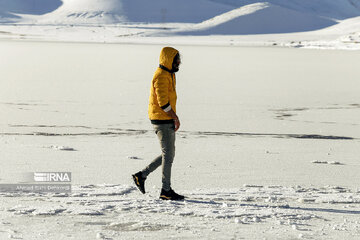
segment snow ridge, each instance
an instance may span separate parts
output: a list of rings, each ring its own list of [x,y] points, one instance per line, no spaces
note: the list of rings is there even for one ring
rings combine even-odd
[[[250,4],[230,11],[207,20],[193,26],[191,30],[204,29],[208,29],[212,27],[217,26],[232,20],[238,17],[254,13],[257,11],[270,7],[271,6],[267,3],[253,3],[255,4]]]

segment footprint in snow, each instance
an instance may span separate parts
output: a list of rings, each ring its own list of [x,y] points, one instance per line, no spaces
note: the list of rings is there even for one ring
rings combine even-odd
[[[129,156],[126,158],[130,159],[135,160],[143,160],[143,159],[136,156]]]
[[[337,161],[332,161],[330,162],[326,161],[322,161],[314,160],[316,161],[312,161],[312,163],[317,164],[323,164],[338,165],[346,165],[342,163]]]
[[[50,147],[50,148],[63,151],[77,151],[77,150],[71,147],[65,146],[61,146],[53,145],[51,146]]]

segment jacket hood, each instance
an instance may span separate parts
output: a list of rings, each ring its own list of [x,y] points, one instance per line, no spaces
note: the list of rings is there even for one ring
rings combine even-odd
[[[170,70],[172,69],[172,65],[174,58],[179,52],[179,51],[171,47],[164,47],[161,51],[160,56],[160,60],[159,58],[160,65],[164,66],[165,67]]]

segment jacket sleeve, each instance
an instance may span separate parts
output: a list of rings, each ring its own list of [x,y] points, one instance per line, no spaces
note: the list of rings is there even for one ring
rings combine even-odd
[[[154,87],[157,98],[158,103],[161,108],[165,111],[169,111],[171,108],[169,101],[169,83],[167,78],[160,77],[154,80]]]

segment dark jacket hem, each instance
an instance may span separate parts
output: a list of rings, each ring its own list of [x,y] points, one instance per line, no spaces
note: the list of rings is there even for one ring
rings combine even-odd
[[[165,124],[173,124],[174,122],[174,120],[172,119],[168,120],[151,120],[151,123],[156,125]]]

